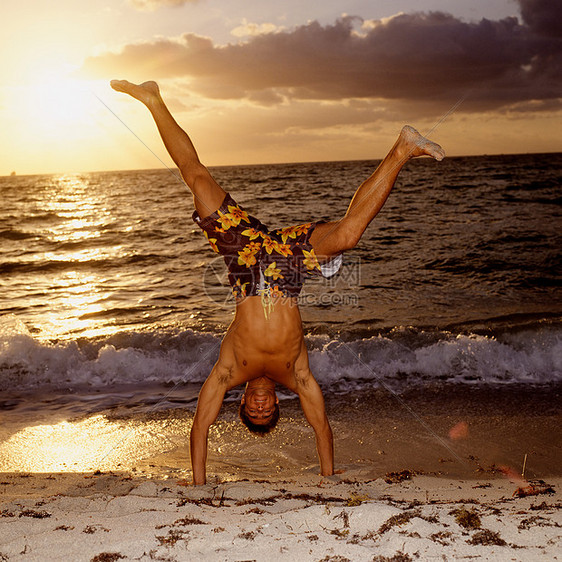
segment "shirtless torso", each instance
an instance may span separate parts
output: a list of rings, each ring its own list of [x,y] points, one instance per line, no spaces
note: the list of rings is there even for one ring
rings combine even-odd
[[[333,441],[331,428],[326,415],[322,393],[309,368],[307,348],[304,342],[301,315],[295,299],[281,297],[276,299],[270,314],[266,317],[260,297],[253,296],[245,299],[237,304],[235,317],[223,340],[218,360],[201,390],[191,433],[191,453],[194,485],[205,483],[205,472],[208,430],[218,415],[226,392],[233,387],[247,383],[244,398],[247,415],[256,423],[267,421],[271,416],[277,399],[275,395],[275,383],[281,384],[298,395],[304,413],[315,432],[322,475],[333,474]]]

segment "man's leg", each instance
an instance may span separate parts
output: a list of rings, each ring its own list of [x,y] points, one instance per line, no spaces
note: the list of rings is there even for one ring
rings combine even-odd
[[[364,182],[360,186],[354,195],[345,216],[341,220],[321,224],[316,227],[311,236],[310,241],[316,253],[320,260],[332,257],[352,248],[356,245],[369,224],[382,208],[392,189],[400,171],[407,161],[413,158],[427,155],[441,161],[445,155],[441,147],[421,135],[413,127],[405,126],[402,130],[396,142],[390,151],[372,175]]]
[[[173,118],[161,97],[157,84],[151,81],[136,85],[124,80],[111,80],[111,87],[117,91],[127,93],[144,104],[150,111],[154,119],[165,146],[174,162],[178,167],[185,182],[193,193],[195,208],[202,219],[219,208],[226,194],[224,190],[217,184],[205,166],[200,162],[196,151],[189,137]]]

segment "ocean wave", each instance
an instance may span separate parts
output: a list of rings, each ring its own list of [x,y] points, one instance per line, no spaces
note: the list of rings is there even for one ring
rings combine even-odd
[[[16,229],[7,228],[7,229],[0,230],[0,239],[11,240],[17,241],[18,240],[23,240],[37,237],[37,234]]]
[[[60,215],[53,211],[45,211],[30,215],[21,219],[25,222],[30,223],[39,223],[46,222],[50,223],[64,220],[64,217],[60,216]]]
[[[126,256],[118,255],[114,257],[91,259],[86,259],[50,260],[24,261],[12,261],[0,262],[0,273],[13,275],[22,274],[36,274],[57,273],[64,272],[68,270],[79,271],[100,271],[115,268],[119,269],[129,265],[136,265],[140,264],[147,266],[158,264],[167,261],[167,256],[152,253],[145,254],[134,254]]]
[[[5,326],[0,335],[0,391],[11,390],[27,390],[43,388],[68,389],[85,386],[101,388],[127,384],[169,384],[193,382],[203,382],[217,358],[220,341],[216,336],[187,331],[174,335],[169,334],[164,337],[139,333],[121,334],[102,340],[78,340],[59,342],[43,342],[34,338],[23,329],[9,333]]]
[[[500,340],[494,337],[475,334],[428,334],[428,343],[416,344],[403,340],[380,336],[352,342],[331,341],[326,343],[320,351],[311,355],[311,367],[324,382],[345,390],[372,385],[389,387],[398,391],[407,387],[434,383],[505,384],[522,383],[545,384],[559,381],[562,376],[562,331],[540,330],[507,335]]]
[[[447,383],[477,384],[546,384],[560,381],[562,377],[562,329],[550,326],[505,333],[500,336],[425,331],[417,329],[397,329],[388,334],[346,341],[326,335],[307,336],[311,368],[322,387],[327,391],[341,393],[383,386],[397,392],[413,386]],[[203,383],[218,356],[221,337],[214,334],[194,331],[125,332],[101,339],[43,342],[34,338],[20,322],[0,323],[0,390],[22,391],[43,388],[71,389],[82,386],[104,388],[116,385],[174,384]]]
[[[17,262],[11,261],[0,263],[0,273],[8,275],[29,274],[37,274],[58,273],[66,271],[70,269],[75,270],[87,270],[94,269],[98,270],[106,268],[112,264],[112,260],[104,259],[98,259],[81,261],[75,260],[52,260],[30,261],[29,262],[21,261]]]

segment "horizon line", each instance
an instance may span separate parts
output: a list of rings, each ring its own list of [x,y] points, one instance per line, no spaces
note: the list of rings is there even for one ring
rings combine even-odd
[[[169,168],[165,166],[157,167],[135,168],[105,169],[57,172],[46,172],[18,173],[14,170],[7,174],[0,175],[0,178],[36,176],[47,175],[82,174],[101,173],[107,173],[164,170],[179,169],[172,163]],[[384,158],[359,158],[355,159],[333,160],[312,160],[277,162],[247,163],[233,164],[220,164],[206,165],[208,169],[235,167],[281,166],[287,165],[326,164],[331,163],[380,161]],[[445,160],[460,158],[480,158],[498,156],[521,156],[544,155],[551,155],[562,154],[561,150],[555,151],[525,152],[503,153],[505,152],[446,156]],[[422,159],[428,160],[431,158],[427,157]]]

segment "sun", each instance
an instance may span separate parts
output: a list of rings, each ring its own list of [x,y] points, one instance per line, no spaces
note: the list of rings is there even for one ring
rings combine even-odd
[[[42,73],[34,80],[18,86],[14,101],[14,110],[17,114],[21,123],[37,140],[54,141],[71,141],[85,136],[95,120],[99,118],[100,104],[93,92],[93,84],[87,81],[75,79],[60,69],[42,69]]]

